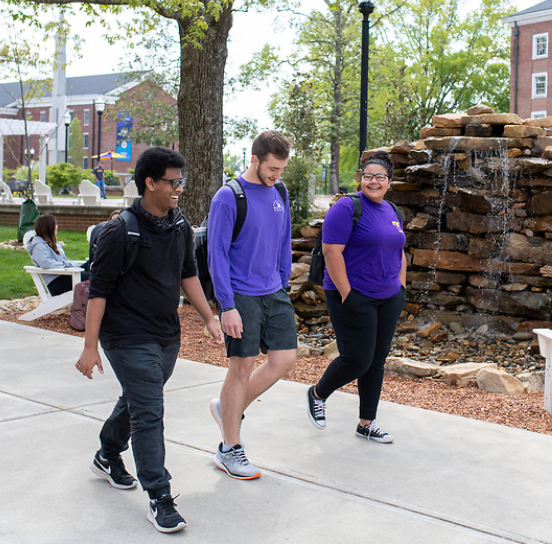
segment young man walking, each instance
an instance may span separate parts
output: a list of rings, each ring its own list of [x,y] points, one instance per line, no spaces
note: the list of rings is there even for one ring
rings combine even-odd
[[[294,367],[296,360],[296,331],[293,306],[286,291],[291,271],[291,233],[290,212],[287,191],[283,185],[284,199],[275,186],[288,163],[290,144],[284,136],[275,131],[267,131],[260,134],[253,143],[251,165],[238,179],[247,199],[247,213],[242,229],[236,239],[232,241],[237,212],[236,198],[230,186],[222,186],[213,199],[209,215],[208,255],[210,272],[213,280],[215,294],[220,307],[221,325],[224,332],[229,366],[219,399],[212,399],[210,406],[211,413],[221,429],[223,441],[219,446],[214,459],[215,464],[235,479],[254,479],[260,477],[260,471],[247,460],[240,437],[240,427],[245,409],[258,397]],[[268,355],[268,360],[253,371],[255,359],[260,349]]]
[[[125,272],[125,244],[127,228],[120,218],[108,222],[100,235],[95,252],[94,265],[91,273],[84,349],[76,365],[77,369],[91,380],[94,366],[103,374],[102,364],[98,348],[98,339],[122,387],[122,394],[100,433],[100,448],[95,455],[91,467],[92,471],[118,489],[133,489],[138,483],[126,470],[120,454],[127,449],[130,437],[139,482],[150,498],[148,517],[157,530],[166,533],[182,530],[187,524],[176,510],[169,483],[171,476],[165,467],[163,388],[173,371],[180,347],[180,324],[177,312],[181,288],[203,319],[215,343],[222,344],[222,333],[205,298],[197,275],[194,238],[191,226],[178,207],[178,198],[186,181],[181,174],[186,161],[179,153],[165,148],[155,147],[147,150],[138,158],[135,171],[135,180],[141,198],[135,200],[129,210],[137,219],[140,235],[139,250],[134,264]]]

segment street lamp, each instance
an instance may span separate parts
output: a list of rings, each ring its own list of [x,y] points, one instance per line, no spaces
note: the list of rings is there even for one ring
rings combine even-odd
[[[101,117],[105,109],[106,104],[104,100],[97,100],[95,104],[96,111],[98,115],[98,133],[97,156],[98,164],[100,160],[101,146]]]
[[[245,172],[246,166],[246,153],[247,149],[245,148],[242,149],[243,153],[243,169]]]
[[[69,112],[70,111],[66,111],[63,117],[63,119],[65,126],[65,153],[64,162],[67,163],[68,161],[68,129],[71,122],[71,116]]]
[[[362,31],[362,44],[361,67],[361,85],[360,108],[360,123],[359,146],[359,167],[363,151],[366,149],[367,134],[368,100],[368,84],[369,52],[369,16],[374,10],[374,4],[369,1],[360,1],[358,7],[363,16]]]

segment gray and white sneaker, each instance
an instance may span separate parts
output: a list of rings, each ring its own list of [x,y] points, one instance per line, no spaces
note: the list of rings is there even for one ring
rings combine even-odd
[[[214,457],[214,461],[218,468],[225,471],[230,476],[237,479],[247,480],[259,478],[261,474],[260,470],[249,462],[241,445],[233,446],[229,451],[225,452],[222,451],[222,444],[221,442]]]
[[[365,438],[369,440],[373,440],[380,443],[392,443],[394,439],[390,434],[376,426],[374,420],[368,425],[362,426],[359,424],[356,430],[356,435]]]
[[[224,441],[224,436],[222,419],[221,404],[219,398],[215,398],[211,400],[209,406],[211,415],[212,415],[219,427],[223,439]],[[241,422],[240,423],[240,432],[239,439],[240,437],[240,442],[243,446],[243,441],[241,433]],[[245,420],[245,414],[242,414],[241,421]]]
[[[325,415],[325,409],[326,401],[318,398],[314,394],[314,386],[311,386],[308,390],[308,412],[310,419],[314,426],[320,429],[324,429],[326,424]]]

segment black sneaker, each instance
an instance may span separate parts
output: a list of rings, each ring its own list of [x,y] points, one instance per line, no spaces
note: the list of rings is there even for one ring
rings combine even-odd
[[[154,525],[157,530],[163,533],[170,533],[179,531],[185,528],[187,525],[186,521],[180,516],[175,507],[176,505],[173,498],[169,495],[163,495],[155,499],[151,499],[149,509],[147,516],[148,520]]]
[[[370,440],[370,439],[380,443],[392,443],[394,439],[390,434],[376,426],[375,421],[371,421],[370,425],[361,426],[359,423],[356,430],[356,435]]]
[[[325,407],[326,401],[315,397],[314,392],[314,386],[311,386],[308,390],[308,410],[309,416],[313,425],[319,429],[324,429],[326,424],[325,417]]]
[[[95,455],[92,463],[90,467],[91,471],[98,476],[108,481],[114,488],[121,489],[131,489],[137,486],[138,482],[132,475],[127,472],[120,454],[116,457],[105,459],[100,455],[100,450],[98,450]]]

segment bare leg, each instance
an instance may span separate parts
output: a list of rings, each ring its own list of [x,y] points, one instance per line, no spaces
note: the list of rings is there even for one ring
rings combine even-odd
[[[256,368],[251,374],[249,381],[249,385],[245,402],[244,409],[281,378],[293,369],[296,363],[296,349],[288,350],[268,351],[268,360]]]
[[[220,397],[223,427],[223,434],[225,443],[229,446],[240,444],[239,429],[242,415],[247,405],[248,392],[251,375],[255,357],[239,358],[241,357],[229,357],[229,366],[225,381],[222,388]]]

